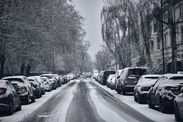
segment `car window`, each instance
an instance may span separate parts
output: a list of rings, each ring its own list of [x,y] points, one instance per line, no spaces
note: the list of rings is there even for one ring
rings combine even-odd
[[[164,84],[167,80],[167,78],[163,77],[161,78],[159,78],[157,82],[155,84],[154,88],[158,87],[159,86]]]
[[[15,81],[23,83],[25,82],[21,79],[19,78],[8,78],[5,80],[11,81],[9,82]]]

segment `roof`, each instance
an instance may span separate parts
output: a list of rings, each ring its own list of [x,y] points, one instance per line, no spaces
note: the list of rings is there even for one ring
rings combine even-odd
[[[2,78],[4,80],[5,79],[16,78],[23,79],[27,76],[10,76]]]
[[[126,69],[147,69],[147,67],[126,67],[128,68],[123,68]]]
[[[163,75],[151,74],[145,74],[147,75],[142,75],[142,77],[159,77]]]
[[[167,77],[169,79],[173,77],[183,77],[183,74],[164,74],[163,76]]]

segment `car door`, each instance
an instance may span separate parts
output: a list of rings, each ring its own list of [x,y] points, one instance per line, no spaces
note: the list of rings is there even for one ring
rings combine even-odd
[[[162,78],[159,78],[154,85],[151,91],[150,90],[150,95],[151,103],[155,105],[156,105],[156,96],[157,90],[159,86],[160,82]]]
[[[166,77],[162,77],[159,82],[158,85],[158,87],[156,89],[154,99],[155,105],[159,105],[160,104],[160,100],[161,94],[162,86],[164,83],[165,81],[166,83],[167,78]]]
[[[7,84],[9,87],[9,88],[12,92],[13,98],[13,102],[14,106],[17,106],[19,102],[19,97],[16,90],[14,88],[11,83],[7,82]]]

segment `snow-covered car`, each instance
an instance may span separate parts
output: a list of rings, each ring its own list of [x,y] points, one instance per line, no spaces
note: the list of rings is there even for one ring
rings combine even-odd
[[[11,84],[17,85],[19,89],[19,95],[22,102],[22,103],[25,102],[27,104],[31,103],[29,102],[33,102],[35,101],[35,97],[34,95],[32,86],[28,80],[27,77],[23,76],[10,76],[8,77],[4,77],[3,80],[7,80],[11,82]]]
[[[102,85],[107,85],[107,79],[109,75],[114,74],[115,74],[115,71],[105,71],[101,74],[100,81]]]
[[[56,89],[58,84],[57,85],[57,80],[55,78],[53,74],[42,74],[41,77],[47,77],[49,80],[53,91],[53,89]]]
[[[12,84],[7,80],[0,80],[0,111],[5,111],[10,115],[12,115],[14,111],[15,110],[16,110],[20,111],[21,109],[21,101],[19,97],[18,91],[16,91]]]
[[[174,109],[174,101],[175,97],[181,93],[180,90],[183,85],[183,74],[165,74],[161,76],[151,88],[147,96],[147,101],[149,108],[155,108],[155,106],[157,106],[159,107],[161,112],[164,113],[168,113],[173,111]]]
[[[36,98],[40,98],[42,94],[41,92],[41,88],[39,82],[33,77],[27,77],[33,88],[34,93]]]
[[[151,87],[157,80],[161,75],[157,75],[149,74],[148,75],[144,75],[139,78],[141,79],[139,79],[137,84],[136,85],[134,89],[134,100],[141,104],[142,103],[146,103],[147,101],[147,94],[149,91]]]
[[[175,114],[174,112],[175,116],[175,120],[179,122],[182,122],[183,120],[183,86],[181,89],[181,94],[180,94],[177,96],[176,97],[174,101],[174,110]]]
[[[42,76],[29,76],[29,78],[32,78],[36,80],[40,85],[41,91],[41,95],[44,95],[45,93],[45,86],[41,77]]]
[[[123,69],[121,72],[119,81],[117,87],[118,85],[116,92],[117,90],[117,93],[121,94],[121,92],[124,96],[127,92],[133,92],[134,90],[134,88],[138,80],[141,76],[146,74],[147,72],[147,68],[139,67],[130,67]]]
[[[110,87],[112,81],[112,78],[115,77],[115,74],[112,74],[108,76],[107,81],[107,87],[111,88]]]
[[[109,87],[113,90],[115,89],[115,75],[111,80]]]
[[[45,85],[45,90],[47,91],[51,91],[52,89],[52,88],[51,84],[48,78],[46,77],[40,77],[42,78]]]
[[[93,78],[93,79],[97,80],[97,78],[99,74],[98,72],[93,72],[92,76]]]
[[[120,80],[120,75],[123,70],[122,69],[120,70],[116,70],[115,73],[115,89],[117,92],[117,87],[119,86],[116,86],[120,83],[118,83]]]

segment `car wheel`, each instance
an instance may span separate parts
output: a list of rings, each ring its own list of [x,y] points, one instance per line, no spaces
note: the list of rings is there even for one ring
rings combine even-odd
[[[13,113],[13,108],[14,110],[13,106],[13,102],[11,100],[8,112],[8,115],[12,115]]]
[[[162,102],[160,104],[160,111],[163,113],[167,113],[166,103]]]
[[[139,96],[138,97],[138,103],[140,104],[144,103],[143,99]]]
[[[34,93],[31,99],[32,104],[34,101],[35,103],[35,95]]]
[[[180,121],[181,121],[179,113],[177,104],[175,102],[174,107],[175,114],[174,112],[175,118],[175,120],[179,122]]]
[[[155,109],[155,105],[152,104],[150,98],[148,101],[148,107],[152,109]]]
[[[30,95],[28,93],[27,98],[25,101],[26,104],[29,104],[30,102]]]
[[[20,111],[22,108],[21,101],[19,101],[19,105],[17,109],[17,111]]]
[[[124,89],[122,89],[122,95],[126,95],[126,90]]]

